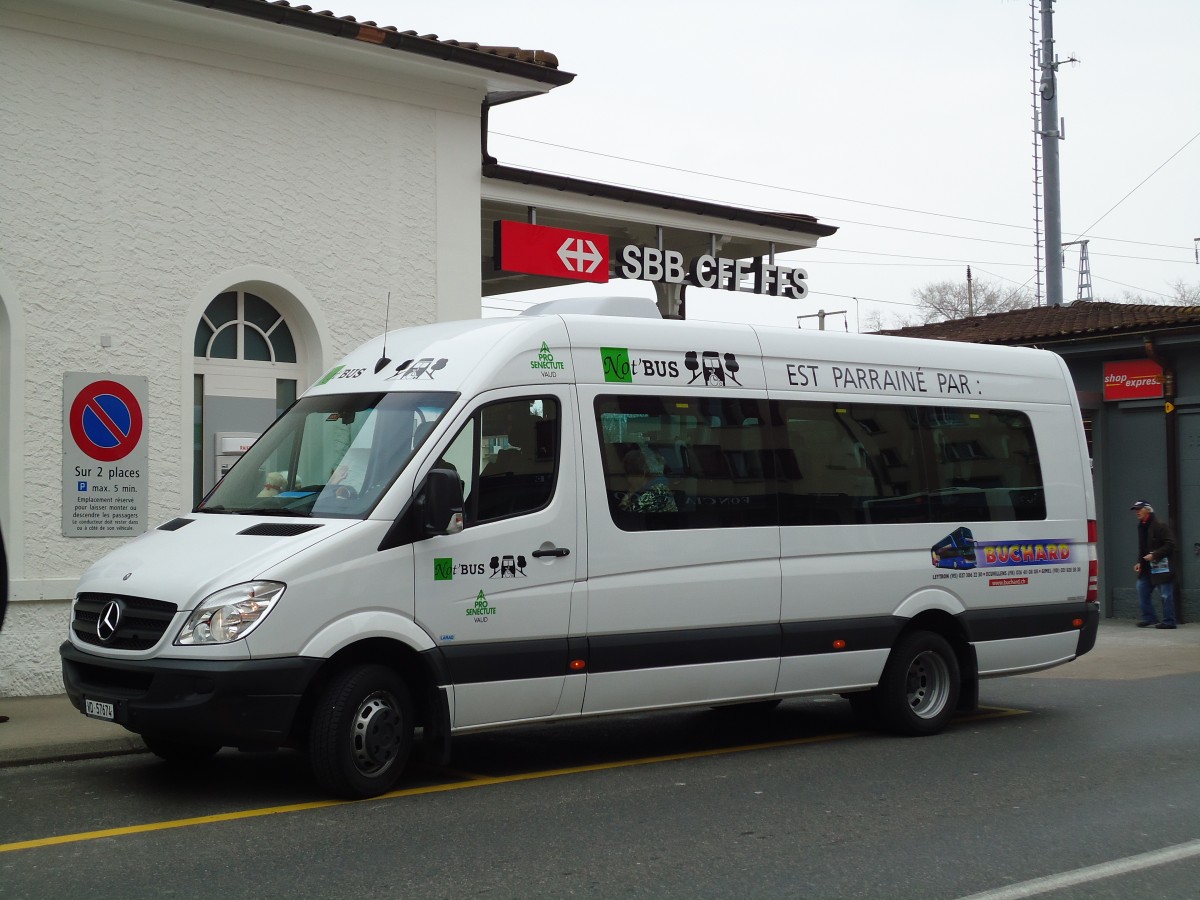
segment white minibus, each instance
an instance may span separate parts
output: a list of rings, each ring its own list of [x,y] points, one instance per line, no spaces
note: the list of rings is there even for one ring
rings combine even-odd
[[[979,679],[1056,667],[1092,649],[1098,624],[1095,506],[1086,443],[1071,377],[1059,356],[1039,350],[683,321],[629,315],[631,303],[614,298],[573,313],[565,300],[517,317],[443,323],[394,331],[357,349],[320,379],[264,433],[198,506],[110,552],[81,577],[62,656],[66,692],[82,713],[123,724],[165,760],[195,762],[224,748],[300,748],[325,791],[348,798],[378,795],[395,785],[417,740],[426,760],[445,761],[451,735],[509,725],[658,709],[771,703],[812,694],[841,694],[864,716],[899,734],[928,736],[977,703]]]

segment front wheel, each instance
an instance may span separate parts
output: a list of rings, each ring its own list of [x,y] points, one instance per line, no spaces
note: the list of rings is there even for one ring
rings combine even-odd
[[[411,750],[414,723],[413,706],[407,687],[394,671],[382,665],[369,664],[352,667],[337,673],[319,693],[309,732],[309,759],[315,778],[322,788],[338,796],[354,799],[376,796],[390,790],[402,773]]]
[[[942,731],[948,723],[957,705],[960,686],[960,671],[956,655],[946,639],[934,632],[916,631],[904,636],[889,656],[879,686],[874,693],[875,709],[884,725],[895,733],[911,736],[931,735]]]

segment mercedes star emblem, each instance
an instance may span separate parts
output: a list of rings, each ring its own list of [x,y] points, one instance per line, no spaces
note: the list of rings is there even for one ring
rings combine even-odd
[[[96,626],[96,634],[100,641],[107,642],[114,637],[119,626],[122,613],[122,607],[119,601],[115,599],[108,602],[103,608]]]

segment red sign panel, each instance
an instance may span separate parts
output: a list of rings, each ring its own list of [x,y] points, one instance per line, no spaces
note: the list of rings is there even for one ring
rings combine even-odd
[[[606,235],[500,220],[495,223],[494,240],[494,257],[496,270],[594,282],[609,282],[609,239]]]
[[[1163,385],[1163,371],[1160,365],[1148,359],[1137,359],[1104,364],[1104,400],[1110,401],[1160,398],[1164,396]]]

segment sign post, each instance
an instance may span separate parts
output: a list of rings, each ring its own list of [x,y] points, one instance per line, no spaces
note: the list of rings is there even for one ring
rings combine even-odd
[[[65,537],[129,537],[145,532],[148,491],[148,439],[145,426],[148,403],[148,381],[146,377],[64,373],[63,468],[63,533]]]

